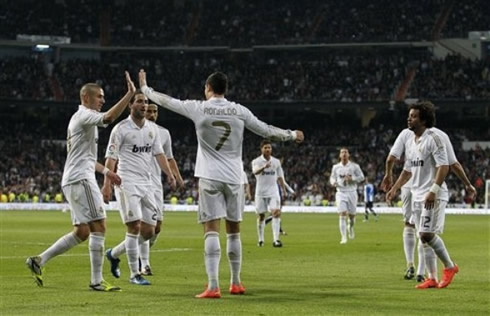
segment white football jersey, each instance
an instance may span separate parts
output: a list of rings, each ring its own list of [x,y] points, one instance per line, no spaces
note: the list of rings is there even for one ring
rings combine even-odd
[[[255,174],[257,170],[263,167],[268,161],[261,155],[252,161],[252,170],[255,176],[256,180],[255,197],[279,197],[280,195],[277,179],[283,176],[283,172],[280,161],[276,158],[271,156],[270,159],[271,165],[267,168],[265,168],[260,174]]]
[[[396,139],[394,144],[390,151],[389,155],[391,155],[399,159],[400,159],[403,154],[407,152],[410,140],[414,139],[414,133],[407,128],[400,132]],[[440,129],[434,127],[429,129],[436,133],[440,138],[443,142],[446,147],[447,156],[449,164],[450,165],[458,162],[455,154],[454,149],[448,135]],[[412,182],[413,177],[412,176],[402,188],[411,188]]]
[[[250,110],[239,104],[229,101],[224,98],[212,98],[206,101],[190,100],[182,101],[154,91],[146,85],[140,88],[146,96],[157,104],[191,119],[195,125],[198,142],[198,148],[195,169],[195,177],[219,181],[232,184],[241,184],[241,173],[243,169],[242,154],[243,133],[245,128],[261,136],[268,138],[273,138],[280,141],[296,140],[296,132],[285,130],[266,124],[255,117]]]
[[[445,143],[441,138],[439,134],[427,128],[417,141],[415,141],[415,133],[409,141],[406,156],[407,158],[405,162],[404,169],[412,173],[412,187],[411,189],[413,201],[423,201],[433,183],[436,172],[436,168],[443,165],[449,165],[447,155]],[[436,197],[447,202],[448,199],[448,190],[444,181]]]
[[[109,143],[106,152],[106,158],[110,158],[118,160],[117,172],[120,176],[123,182],[128,182],[134,185],[147,185],[151,184],[152,165],[156,155],[163,153],[157,125],[151,121],[145,120],[144,124],[141,128],[135,124],[130,116],[116,125],[111,133]]]
[[[364,181],[364,175],[358,164],[348,161],[346,165],[343,165],[341,161],[333,166],[330,178],[330,182],[332,185],[337,184],[336,187],[337,191],[342,192],[346,192],[357,191],[357,184]],[[350,174],[352,181],[348,183],[343,179]]]
[[[403,154],[406,153],[407,144],[409,140],[413,137],[414,133],[410,130],[407,128],[403,130],[402,130],[397,137],[394,144],[389,153],[389,155],[396,157],[396,159],[400,160]],[[402,188],[411,188],[412,178],[410,178],[407,182]]]
[[[243,169],[242,176],[242,180],[241,184],[245,185],[249,184],[248,177],[245,171]]]
[[[161,143],[164,153],[167,159],[173,159],[172,143],[171,138],[169,131],[165,128],[157,125],[158,130]],[[153,159],[152,170],[152,183],[158,187],[162,187],[161,176],[162,171],[156,159]]]
[[[77,182],[83,179],[91,178],[95,179],[95,166],[97,158],[98,126],[106,127],[107,125],[103,123],[105,113],[101,113],[90,109],[80,104],[78,111],[71,116],[67,131],[67,153],[62,180],[62,186]]]

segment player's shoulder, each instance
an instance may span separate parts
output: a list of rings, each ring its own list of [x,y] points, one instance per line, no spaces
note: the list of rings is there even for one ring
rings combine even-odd
[[[168,129],[164,127],[157,124],[156,123],[157,129],[161,134],[170,136],[170,133]]]
[[[445,143],[444,135],[441,133],[439,133],[443,131],[439,130],[435,130],[431,128],[429,128],[426,132],[427,137],[428,141],[433,142],[439,147]]]
[[[129,117],[122,120],[115,125],[114,129],[128,128],[130,126],[130,122],[129,118]]]
[[[449,135],[440,129],[435,127],[433,127],[428,130],[435,134],[444,139],[445,140],[449,140]]]
[[[404,140],[406,140],[414,136],[414,134],[410,129],[406,128],[405,128],[398,134],[398,138],[400,138]]]
[[[277,158],[273,156],[271,156],[272,161],[275,163],[276,163],[280,164],[280,160]]]
[[[349,162],[351,166],[356,168],[360,168],[360,165],[358,163],[351,161]]]

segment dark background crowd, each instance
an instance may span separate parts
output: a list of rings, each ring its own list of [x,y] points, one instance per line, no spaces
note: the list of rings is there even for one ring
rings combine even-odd
[[[332,165],[338,162],[339,148],[346,145],[350,150],[351,160],[359,164],[367,178],[379,188],[384,172],[384,162],[399,131],[405,127],[403,122],[397,126],[378,124],[362,129],[353,125],[331,125],[326,122],[326,126],[312,125],[307,121],[300,123],[294,120],[281,123],[293,128],[299,126],[306,131],[307,141],[303,145],[283,144],[274,144],[273,155],[282,159],[286,180],[296,192],[286,198],[289,204],[303,204],[308,199],[312,205],[334,201],[335,189],[328,183]],[[65,143],[63,139],[66,122],[41,122],[32,117],[19,122],[7,122],[2,131],[0,146],[0,186],[5,194],[12,192],[16,194],[16,200],[21,201],[20,193],[27,193],[29,201],[36,194],[42,202],[46,194],[53,200],[56,194],[61,192],[60,186],[66,152]],[[449,134],[459,160],[465,168],[468,177],[478,192],[476,203],[484,203],[485,179],[490,178],[490,148],[484,149],[478,146],[466,151],[462,150],[462,141],[490,140],[490,129],[486,126],[476,126],[471,130],[456,128],[443,128]],[[174,124],[171,119],[162,119],[160,123],[169,128],[172,135],[174,154],[186,184],[185,189],[172,191],[164,181],[167,201],[174,195],[182,202],[190,196],[195,202],[197,198],[197,181],[193,176],[197,141],[191,125],[181,122]],[[251,161],[260,155],[260,138],[247,131],[244,143],[244,165],[253,191],[255,180],[251,172]],[[464,204],[468,201],[461,181],[451,173],[446,180],[450,191],[450,204]],[[106,146],[111,128],[101,129],[99,141],[99,161],[103,163]],[[384,202],[384,192],[377,190],[376,202]],[[402,162],[396,164],[397,174],[401,170]],[[165,117],[166,111],[161,109],[161,115]],[[362,184],[359,191],[362,198]]]
[[[437,105],[440,125],[450,136],[459,159],[478,192],[476,203],[484,203],[485,179],[489,178],[490,149],[477,146],[463,151],[463,143],[469,141],[489,142],[490,58],[483,54],[482,58],[464,57],[456,51],[446,55],[435,54],[433,43],[444,38],[466,38],[471,30],[488,30],[489,5],[484,0],[376,1],[353,1],[233,0],[228,1],[194,0],[84,0],[12,1],[0,0],[0,151],[0,193],[2,200],[29,201],[63,201],[60,185],[66,152],[65,143],[67,124],[79,101],[79,89],[85,82],[96,82],[103,87],[109,105],[125,93],[124,70],[129,70],[134,80],[140,67],[147,71],[150,85],[175,97],[203,99],[204,79],[212,72],[218,70],[225,72],[230,80],[229,99],[241,102],[266,121],[279,126],[304,129],[308,140],[301,145],[274,144],[273,155],[282,158],[287,181],[297,192],[287,197],[289,203],[332,203],[335,189],[327,184],[331,166],[338,161],[339,146],[348,146],[353,161],[359,164],[370,181],[378,188],[384,172],[384,160],[399,131],[405,127],[406,106],[398,106],[405,99],[430,99]],[[173,137],[175,155],[186,183],[185,189],[172,191],[166,186],[166,200],[173,196],[182,201],[189,197],[197,198],[197,182],[193,177],[196,149],[196,138],[190,123],[163,110],[159,122],[169,129]],[[35,50],[23,41],[14,41],[21,34],[68,37],[76,46],[62,45],[44,50]],[[243,160],[253,188],[254,184],[250,163],[259,153],[260,138],[246,133]],[[461,182],[450,174],[447,179],[452,205],[468,202]],[[99,161],[103,162],[110,129],[101,130],[99,145]],[[360,113],[372,107],[377,111],[373,120],[364,122]],[[378,190],[375,201],[384,201],[384,193]]]
[[[43,34],[71,37],[74,43],[99,43],[116,46],[176,46],[180,45],[249,47],[253,45],[298,44],[345,42],[382,42],[431,40],[441,37],[465,37],[468,30],[486,30],[488,26],[488,3],[484,0],[468,0],[464,1],[444,0],[413,1],[405,0],[388,0],[366,1],[361,0],[339,1],[312,0],[306,1],[284,0],[230,0],[226,1],[206,0],[147,0],[143,2],[132,0],[59,0],[38,1],[26,0],[11,1],[1,0],[0,5],[0,19],[2,23],[0,38],[15,39],[16,34],[37,34],[42,30]]]

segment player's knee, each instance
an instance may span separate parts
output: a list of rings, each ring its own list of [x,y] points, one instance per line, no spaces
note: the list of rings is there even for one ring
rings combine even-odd
[[[427,243],[431,241],[434,237],[434,233],[433,233],[424,232],[420,233],[420,239],[423,243]]]
[[[265,214],[259,214],[259,217],[260,221],[264,221],[265,219]]]
[[[87,225],[86,227],[85,225],[83,226],[76,226],[75,230],[74,232],[77,237],[78,238],[82,241],[83,241],[87,240],[90,234],[90,230]]]
[[[127,232],[131,234],[137,235],[139,234],[141,229],[141,225],[139,221],[135,221],[135,222],[126,223],[127,227]]]
[[[279,218],[281,214],[281,211],[279,210],[274,210],[272,214],[273,217],[275,218]]]
[[[142,236],[144,240],[148,240],[152,238],[154,236],[154,232],[152,231],[146,230],[142,230],[141,232],[140,230],[140,235]]]

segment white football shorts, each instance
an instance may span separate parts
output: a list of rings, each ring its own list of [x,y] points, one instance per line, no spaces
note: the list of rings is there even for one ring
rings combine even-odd
[[[78,182],[66,185],[62,189],[65,196],[70,206],[72,223],[73,225],[86,224],[93,221],[104,219],[106,218],[106,214],[103,202],[103,198],[95,178],[93,179],[84,179]]]
[[[241,191],[243,191],[243,186],[240,184],[231,184],[218,181],[200,178],[199,181],[199,193],[198,216],[198,222],[202,223],[217,219],[225,218],[226,220],[234,222],[242,222],[242,212],[243,208],[241,202]]]
[[[412,208],[412,198],[411,189],[409,188],[402,188],[401,191],[402,211],[402,213],[405,223],[409,223],[413,225],[414,223],[413,213]]]
[[[281,203],[280,198],[279,196],[273,197],[261,197],[255,196],[255,201],[256,213],[259,214],[263,214],[267,212],[271,212],[274,210],[280,210],[281,208]]]
[[[350,215],[355,215],[356,213],[358,196],[356,191],[351,191],[345,192],[337,191],[335,196],[337,204],[338,212],[343,212],[347,211]]]
[[[430,210],[427,210],[424,205],[424,201],[414,201],[412,206],[414,217],[414,221],[416,226],[417,232],[425,232],[429,233],[442,234],[444,229],[445,219],[445,209],[448,201],[436,200],[435,203],[434,208]]]
[[[154,195],[155,205],[157,209],[157,218],[156,216],[157,221],[161,221],[163,220],[164,202],[164,197],[163,186],[160,182],[160,185],[155,184],[153,185]]]
[[[138,185],[124,184],[124,183],[120,186],[115,186],[115,192],[116,198],[118,202],[121,218],[124,223],[127,223],[139,220],[155,227],[158,215],[158,209],[155,200],[154,191],[151,185]]]

